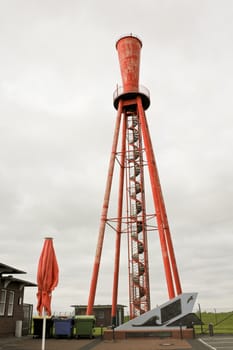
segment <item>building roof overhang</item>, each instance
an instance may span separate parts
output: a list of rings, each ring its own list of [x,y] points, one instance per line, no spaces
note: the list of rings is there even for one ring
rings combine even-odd
[[[0,275],[7,274],[25,274],[26,272],[15,268],[11,266],[1,263],[0,264]]]
[[[12,283],[15,283],[19,285],[19,289],[21,290],[25,287],[35,287],[38,285],[29,281],[24,280],[16,278],[15,278],[12,276],[2,276],[1,279],[4,288],[7,288],[8,285]]]

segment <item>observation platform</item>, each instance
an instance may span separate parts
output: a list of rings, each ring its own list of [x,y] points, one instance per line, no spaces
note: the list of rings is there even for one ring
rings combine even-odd
[[[120,86],[114,91],[113,96],[113,104],[116,110],[118,109],[119,100],[121,99],[126,101],[129,100],[135,99],[137,96],[141,96],[142,100],[142,103],[144,110],[148,109],[148,108],[150,105],[150,95],[149,90],[145,87],[141,85],[137,88],[138,89],[128,91],[124,91],[124,90],[123,86]]]

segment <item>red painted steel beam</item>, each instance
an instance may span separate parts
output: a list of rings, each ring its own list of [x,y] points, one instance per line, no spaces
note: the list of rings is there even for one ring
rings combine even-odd
[[[148,126],[145,113],[142,104],[141,98],[139,95],[137,98],[137,102],[141,126],[145,148],[148,165],[152,191],[153,198],[157,220],[159,234],[161,247],[164,266],[167,285],[168,293],[170,299],[175,297],[175,293],[172,276],[168,250],[166,239],[164,231],[164,225],[163,218],[165,214],[162,212],[163,210],[160,203],[160,185],[158,181],[158,177],[154,154]]]
[[[104,238],[106,222],[109,204],[110,195],[114,170],[116,151],[118,143],[119,134],[121,119],[122,101],[120,101],[119,104],[114,133],[112,148],[109,165],[107,180],[104,198],[101,216],[98,239],[95,257],[93,270],[90,288],[89,294],[88,303],[86,314],[88,315],[92,315],[94,302],[95,299],[97,283],[99,271],[101,257]]]
[[[116,234],[115,251],[114,274],[113,284],[112,297],[112,309],[111,313],[112,319],[112,324],[116,325],[117,306],[118,290],[119,273],[120,259],[121,232],[122,220],[123,197],[124,183],[125,166],[124,165],[125,161],[126,147],[126,116],[123,117],[122,138],[121,154],[120,165],[119,188],[118,193],[118,202],[117,221]],[[120,110],[119,113],[123,113]]]

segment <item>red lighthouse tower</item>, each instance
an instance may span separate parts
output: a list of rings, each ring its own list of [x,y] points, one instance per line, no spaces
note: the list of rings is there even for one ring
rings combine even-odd
[[[115,45],[118,52],[123,87],[118,87],[114,94],[114,106],[117,111],[116,121],[109,167],[100,223],[98,239],[88,302],[87,314],[91,315],[95,297],[106,225],[110,222],[115,231],[115,254],[112,299],[112,321],[115,325],[116,319],[121,242],[122,235],[126,235],[128,244],[128,266],[130,319],[134,318],[145,313],[150,310],[150,295],[148,245],[147,236],[150,230],[155,238],[159,237],[169,299],[174,298],[182,293],[180,281],[168,222],[153,149],[145,112],[150,104],[149,91],[139,85],[140,54],[142,43],[137,37],[130,35],[120,38]],[[112,182],[116,163],[119,168],[118,174],[119,178],[117,205],[115,217],[108,217],[108,211],[111,194]],[[153,200],[153,213],[147,213],[144,175],[147,170],[150,180],[150,187]]]

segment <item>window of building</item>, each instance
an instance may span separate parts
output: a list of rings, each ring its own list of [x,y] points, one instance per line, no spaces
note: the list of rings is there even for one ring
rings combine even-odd
[[[3,290],[3,288],[0,292],[0,316],[4,316],[5,312],[6,296],[6,290]]]
[[[14,302],[14,293],[13,291],[9,291],[9,295],[8,310],[7,315],[10,316],[14,315],[13,314]]]

